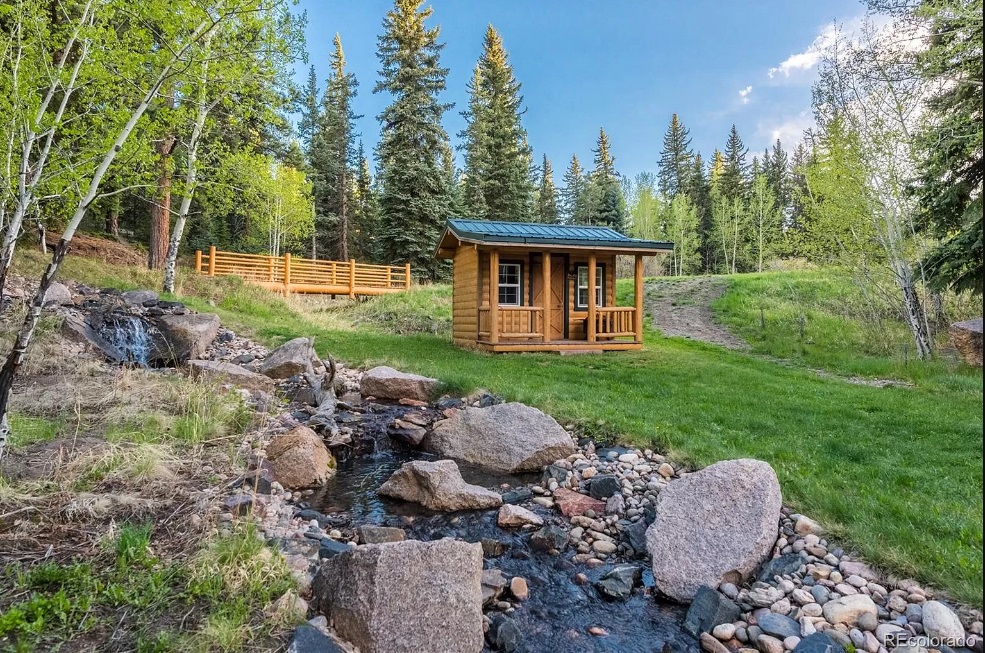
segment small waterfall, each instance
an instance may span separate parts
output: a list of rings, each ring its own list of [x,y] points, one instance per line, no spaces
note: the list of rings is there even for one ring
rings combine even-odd
[[[149,358],[152,348],[152,343],[147,322],[138,316],[124,315],[117,315],[106,321],[99,330],[100,335],[117,351],[120,362],[136,364],[144,368],[150,368]]]

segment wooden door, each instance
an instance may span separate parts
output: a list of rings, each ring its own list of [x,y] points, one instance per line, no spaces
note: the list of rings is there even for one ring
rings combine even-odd
[[[567,268],[565,256],[557,254],[551,257],[551,287],[549,295],[551,310],[551,317],[550,340],[560,340],[566,338],[565,329],[568,318],[568,307],[566,299]]]

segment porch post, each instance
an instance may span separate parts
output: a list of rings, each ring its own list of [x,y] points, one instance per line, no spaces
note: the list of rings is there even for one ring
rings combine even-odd
[[[489,290],[489,297],[490,333],[489,338],[491,344],[497,344],[499,339],[498,310],[498,290],[499,254],[498,250],[494,249],[490,251],[490,258],[489,273],[490,277]]]
[[[643,256],[638,253],[635,257],[634,301],[635,311],[634,315],[635,321],[634,327],[635,333],[635,338],[638,342],[642,342],[643,338]]]
[[[551,269],[551,256],[550,252],[545,251],[542,256],[542,310],[543,322],[542,326],[543,336],[543,341],[546,342],[550,340],[551,328]]]
[[[596,253],[589,254],[588,275],[588,309],[587,332],[587,341],[590,343],[596,343],[596,314],[597,310],[596,301],[596,266],[597,264]]]

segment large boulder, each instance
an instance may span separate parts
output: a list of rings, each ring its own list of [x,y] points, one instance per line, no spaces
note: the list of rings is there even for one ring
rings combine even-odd
[[[379,494],[421,504],[430,510],[441,511],[475,510],[500,507],[503,502],[500,494],[482,487],[465,483],[456,463],[451,460],[428,461],[418,460],[406,463],[398,470],[377,490]]]
[[[285,343],[269,353],[259,366],[259,372],[273,379],[286,379],[306,371],[314,358],[313,343],[309,338],[299,337]]]
[[[509,472],[538,470],[555,461],[574,453],[575,449],[570,436],[553,418],[536,409],[520,403],[506,403],[483,408],[475,408],[459,411],[450,418],[436,423],[432,431],[424,440],[425,448],[439,455],[458,459],[496,471]]]
[[[482,592],[482,550],[479,544],[444,539],[430,542],[413,541],[361,546],[329,558],[320,567],[312,583],[313,607],[331,619],[339,635],[359,648],[362,653],[479,653],[483,647]]]
[[[43,302],[43,306],[52,306],[69,305],[73,303],[73,299],[71,291],[63,284],[56,282],[52,282],[46,291]]]
[[[121,298],[124,303],[131,306],[142,306],[146,304],[156,303],[160,297],[157,292],[150,290],[133,290],[122,293]]]
[[[204,313],[203,314],[166,315],[156,318],[155,323],[161,335],[155,344],[151,359],[166,363],[180,363],[193,359],[200,359],[217,336],[221,321],[217,315]]]
[[[656,588],[670,598],[684,602],[691,601],[702,584],[715,588],[724,582],[737,584],[751,577],[770,553],[776,538],[781,506],[781,494],[776,474],[769,464],[758,460],[742,459],[720,462],[671,482],[659,495],[656,508],[656,518],[647,531],[647,549],[651,557]]]
[[[194,379],[207,379],[230,383],[253,391],[273,393],[275,387],[274,381],[268,377],[248,370],[238,365],[222,361],[206,360],[189,360],[187,366],[190,377]]]
[[[437,379],[401,372],[393,368],[385,366],[378,366],[363,373],[360,382],[360,391],[363,396],[371,396],[381,399],[397,400],[402,399],[409,399],[427,402],[436,391],[439,383]]]
[[[965,633],[963,626],[958,616],[946,605],[938,601],[932,600],[923,604],[922,617],[922,622],[926,635],[945,641],[958,642],[964,641]]]
[[[335,461],[320,436],[306,426],[299,425],[286,434],[275,436],[266,447],[266,453],[273,469],[274,477],[283,487],[293,490],[319,486],[335,474]]]
[[[952,343],[968,364],[981,367],[983,363],[983,318],[969,320],[955,323],[951,325],[950,332]]]

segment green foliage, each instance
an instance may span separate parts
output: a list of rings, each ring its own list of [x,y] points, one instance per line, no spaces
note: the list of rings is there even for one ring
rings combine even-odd
[[[560,221],[557,192],[554,181],[552,165],[545,153],[543,160],[540,175],[540,184],[537,194],[534,212],[535,221],[550,224],[554,224]]]
[[[586,177],[577,155],[573,155],[570,163],[563,177],[563,187],[560,194],[561,219],[566,224],[585,224],[587,220],[584,203],[585,199]]]
[[[680,193],[687,192],[690,184],[690,178],[693,168],[692,163],[694,155],[691,149],[691,140],[689,131],[679,119],[678,115],[674,113],[663,140],[663,147],[658,164],[659,191],[664,197],[672,199]]]
[[[439,94],[445,90],[447,69],[440,66],[440,55],[443,45],[438,40],[440,28],[429,28],[424,25],[432,13],[432,8],[421,9],[422,0],[395,0],[395,5],[384,18],[384,32],[378,39],[378,56],[381,65],[380,78],[373,92],[387,92],[393,100],[379,116],[382,132],[378,151],[380,192],[379,251],[382,262],[397,264],[410,261],[415,274],[434,279],[445,274],[448,264],[434,260],[433,248],[449,215],[451,190],[440,166],[442,148],[446,145],[447,136],[441,124],[441,117],[450,106],[439,101]]]
[[[916,10],[917,15],[930,21],[930,47],[920,54],[920,73],[935,87],[917,141],[919,152],[919,180],[913,189],[920,201],[921,215],[917,226],[940,241],[921,261],[921,269],[937,289],[951,287],[981,295],[984,276],[982,234],[983,199],[982,194],[985,165],[983,161],[983,41],[983,0],[951,0],[942,2],[921,1]]]
[[[12,447],[24,447],[32,444],[51,441],[57,437],[66,426],[66,420],[62,418],[46,418],[20,415],[15,413],[10,416],[11,429],[12,433],[8,443]]]
[[[699,246],[700,241],[698,216],[696,208],[687,195],[683,194],[677,194],[666,208],[665,229],[665,238],[674,243],[674,250],[670,257],[671,272],[676,275],[692,274],[699,271],[700,267]]]
[[[463,112],[467,125],[460,135],[464,139],[460,148],[465,152],[466,208],[470,216],[496,220],[527,221],[531,219],[534,188],[529,179],[530,158],[531,154],[521,120],[523,99],[520,93],[521,84],[516,80],[500,35],[489,24],[484,39],[483,50],[468,88],[470,96],[468,110]]]
[[[625,225],[625,202],[615,165],[607,135],[601,127],[594,152],[595,168],[590,176],[583,192],[585,209],[584,224],[607,226],[623,232]]]
[[[725,147],[723,163],[718,189],[722,196],[729,200],[742,199],[746,197],[748,183],[749,167],[746,158],[748,151],[741,138],[735,125],[733,124]]]

